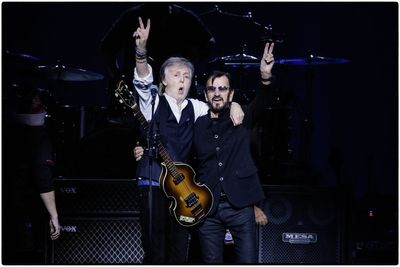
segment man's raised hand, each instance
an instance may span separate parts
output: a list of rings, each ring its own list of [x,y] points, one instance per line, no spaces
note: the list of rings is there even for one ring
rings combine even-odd
[[[139,22],[139,26],[135,32],[133,34],[133,38],[135,39],[135,43],[137,48],[142,51],[144,51],[146,50],[146,46],[150,30],[150,27],[151,23],[150,19],[147,19],[147,24],[146,26],[144,25],[141,17],[138,18]]]
[[[271,72],[275,61],[274,60],[273,51],[274,47],[274,43],[266,43],[264,51],[263,56],[260,63],[260,69],[262,78],[266,79],[270,77],[272,75]]]

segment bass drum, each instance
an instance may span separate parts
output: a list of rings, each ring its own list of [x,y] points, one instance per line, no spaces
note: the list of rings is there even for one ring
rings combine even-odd
[[[111,126],[95,132],[84,137],[81,140],[78,147],[76,157],[76,175],[80,178],[102,178],[131,179],[135,177],[136,169],[136,163],[133,152],[136,142],[139,141],[139,134],[138,129],[118,126]]]

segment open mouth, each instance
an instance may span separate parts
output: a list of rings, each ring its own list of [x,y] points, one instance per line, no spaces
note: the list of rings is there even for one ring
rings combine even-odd
[[[179,87],[178,89],[178,93],[179,95],[183,95],[184,93],[184,87]]]

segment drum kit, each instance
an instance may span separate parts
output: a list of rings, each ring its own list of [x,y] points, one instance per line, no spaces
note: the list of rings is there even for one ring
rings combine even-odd
[[[41,92],[41,95],[47,95],[45,106],[50,109],[55,106],[60,106],[64,107],[73,106],[68,101],[64,101],[64,98],[59,94],[58,89],[66,84],[79,87],[80,84],[88,85],[88,83],[103,80],[105,76],[94,72],[78,68],[68,67],[60,63],[59,61],[53,65],[40,65],[41,61],[38,57],[26,54],[12,53],[10,51],[6,51],[4,57],[4,62],[7,67],[5,71],[6,88],[18,88],[17,101],[22,98],[25,98],[27,94],[32,94],[32,91],[37,91]],[[47,110],[47,111],[51,117],[51,110]],[[14,92],[10,92],[6,95],[12,95]],[[80,97],[78,95],[74,97]]]
[[[43,76],[50,80],[57,81],[69,81],[78,82],[91,81],[100,80],[104,78],[104,76],[100,74],[82,69],[76,68],[67,67],[61,64],[57,64],[54,66],[38,66],[34,69],[38,74]]]
[[[98,87],[99,82],[103,82],[104,76],[98,73],[79,68],[69,67],[64,65],[59,62],[55,64],[43,65],[40,58],[28,54],[14,53],[6,50],[3,56],[4,69],[3,76],[3,103],[7,104],[6,116],[13,116],[14,113],[30,113],[29,107],[32,97],[39,97],[46,112],[46,123],[55,141],[55,150],[62,151],[56,155],[58,159],[66,157],[66,150],[72,149],[72,143],[76,143],[85,136],[86,114],[86,109],[89,105],[81,101],[83,95],[94,99],[99,92]],[[97,91],[90,91],[94,86]],[[4,118],[11,121],[12,117]],[[93,106],[98,107],[97,102]],[[69,89],[71,93],[66,93]]]
[[[63,65],[58,62],[54,65],[39,65],[40,61],[42,61],[38,57],[27,54],[17,53],[13,53],[9,51],[5,51],[4,60],[6,64],[10,64],[14,66],[16,70],[21,69],[25,69],[29,68],[31,71],[30,75],[36,75],[52,80],[75,81],[89,81],[100,80],[104,78],[104,76],[100,74],[82,69],[76,68],[67,67]],[[22,80],[26,77],[21,77]]]

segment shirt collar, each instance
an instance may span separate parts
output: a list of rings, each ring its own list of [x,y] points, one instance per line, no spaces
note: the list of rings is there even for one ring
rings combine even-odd
[[[177,101],[176,99],[164,93],[163,95],[165,96],[167,101],[168,101],[170,105],[172,105],[177,108],[178,108]],[[181,109],[180,109],[181,111],[187,106],[188,102],[187,98],[186,100],[185,98],[181,105]]]
[[[180,117],[181,119],[182,112],[188,104],[188,100],[186,99],[183,101],[180,108],[179,107],[177,104],[177,103],[176,99],[173,98],[164,93],[165,98],[167,101],[171,110],[175,117],[178,123],[180,122]]]

